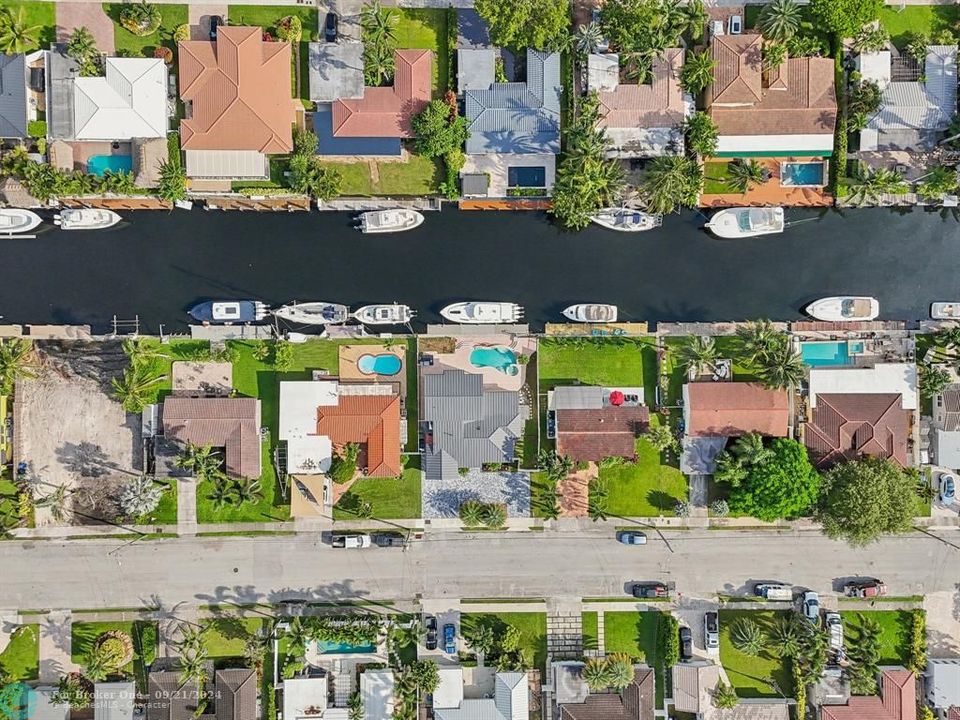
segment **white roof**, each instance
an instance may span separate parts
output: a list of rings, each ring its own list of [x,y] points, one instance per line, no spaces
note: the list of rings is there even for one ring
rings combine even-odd
[[[876,52],[863,52],[858,55],[856,61],[858,70],[861,74],[862,80],[876,82],[882,90],[890,82],[891,76],[891,53],[887,50]]]
[[[462,671],[458,668],[454,668],[461,677],[461,699],[458,706],[437,707],[437,693],[434,693],[434,712],[436,720],[529,720],[529,692],[526,674],[519,672],[496,673],[494,699],[462,699]],[[453,701],[451,696],[444,698],[445,703]],[[449,676],[451,682],[455,679],[452,672]],[[441,674],[441,685],[445,681]]]
[[[940,131],[947,127],[955,111],[957,100],[957,46],[939,46],[928,46],[924,64],[924,82],[890,82],[890,52],[865,54],[872,56],[860,61],[864,78],[876,81],[883,91],[880,109],[869,121],[868,128],[879,131],[916,130]],[[887,64],[885,70],[880,67],[885,58]]]
[[[279,439],[287,441],[287,473],[292,474],[320,474],[329,470],[332,457],[332,444],[329,437],[317,434],[317,408],[323,406],[334,406],[338,404],[339,386],[338,381],[282,381],[280,385]]]
[[[933,445],[934,459],[937,465],[954,470],[960,470],[960,431],[952,431],[936,430]]]
[[[809,391],[811,407],[817,407],[817,394],[872,394],[895,393],[902,395],[901,407],[906,410],[913,410],[917,408],[917,374],[916,365],[912,363],[882,363],[870,368],[813,368],[810,372]]]
[[[134,138],[166,138],[168,126],[167,99],[167,67],[162,59],[110,57],[106,59],[105,77],[79,77],[74,80],[74,135],[77,140],[128,140]]]
[[[185,150],[185,162],[186,174],[193,178],[241,178],[264,179],[269,179],[269,166],[267,156],[261,152],[246,150]]]
[[[324,711],[327,705],[328,685],[327,676],[321,677],[285,679],[282,684],[283,694],[283,720],[299,720],[309,718],[316,718],[317,714],[307,715],[305,710],[315,708]]]
[[[43,687],[38,687],[30,691],[32,695],[30,702],[31,711],[30,720],[68,720],[70,713],[70,708],[69,704],[52,704],[51,699],[52,695],[59,689],[51,686],[45,686]]]
[[[440,666],[439,671],[440,682],[433,694],[433,705],[435,709],[441,709],[458,708],[463,700],[463,670],[460,666],[452,667]]]
[[[764,152],[770,155],[775,155],[779,153],[787,154],[793,152],[822,152],[829,155],[833,148],[833,132],[796,135],[792,134],[776,135],[721,135],[718,139],[717,153],[731,153]]]
[[[619,82],[619,56],[615,53],[600,54],[595,53],[588,55],[588,91],[613,91],[617,89]]]
[[[951,659],[932,659],[928,660],[927,672],[929,677],[927,697],[936,709],[945,709],[952,706],[960,706],[960,659],[949,658]]]
[[[393,717],[394,709],[394,673],[390,670],[367,670],[360,675],[360,691],[362,696],[364,713],[364,720],[389,720]]]
[[[94,688],[94,720],[132,720],[134,715],[134,706],[136,695],[135,682],[112,682],[110,683],[95,683]]]

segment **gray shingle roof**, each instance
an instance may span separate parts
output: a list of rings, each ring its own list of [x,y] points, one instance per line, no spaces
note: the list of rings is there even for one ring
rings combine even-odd
[[[22,138],[27,136],[26,73],[25,55],[21,54],[15,55],[0,55],[0,137],[9,138]]]
[[[868,127],[883,132],[910,129],[941,131],[947,127],[955,111],[957,100],[957,46],[928,46],[925,61],[925,82],[891,82],[884,88],[879,111],[870,119]]]
[[[515,441],[521,434],[525,417],[519,405],[519,394],[515,392],[484,389],[481,375],[468,374],[460,370],[447,370],[439,374],[424,374],[423,379],[423,420],[433,424],[433,444],[424,457],[424,471],[428,477],[444,479],[455,477],[461,467],[478,468],[485,464],[512,461]]]
[[[47,99],[46,104],[49,111],[47,116],[48,134],[51,138],[61,138],[72,139],[74,135],[74,78],[79,76],[79,64],[57,49],[52,49],[45,55],[46,67]]]
[[[560,114],[561,92],[559,54],[527,49],[527,81],[523,83],[494,83],[486,90],[467,90],[464,95],[466,116],[471,134],[466,143],[466,151],[470,154],[503,153],[558,153],[560,149]]]

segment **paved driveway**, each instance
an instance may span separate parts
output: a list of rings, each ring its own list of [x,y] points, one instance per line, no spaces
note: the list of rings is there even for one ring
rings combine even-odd
[[[424,478],[422,488],[423,518],[452,518],[457,516],[459,508],[464,501],[472,499],[487,503],[505,503],[509,517],[528,517],[530,513],[530,477],[528,473],[494,472],[484,472],[477,470],[472,470],[466,474],[449,480],[431,480]]]
[[[114,25],[112,21],[103,10],[100,3],[79,2],[75,3],[58,2],[56,6],[57,30],[57,40],[64,43],[76,27],[85,26],[92,34],[100,51],[111,55],[115,52]]]

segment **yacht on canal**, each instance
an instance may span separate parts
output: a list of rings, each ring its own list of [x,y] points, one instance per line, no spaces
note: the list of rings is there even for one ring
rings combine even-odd
[[[563,315],[570,320],[574,322],[589,323],[612,323],[617,321],[618,315],[618,309],[616,305],[599,303],[583,303],[573,305],[568,307],[563,311]]]
[[[508,324],[517,322],[523,318],[524,312],[522,307],[516,303],[487,301],[477,302],[468,301],[450,304],[442,309],[440,315],[451,322],[463,324]]]
[[[93,208],[69,208],[54,216],[54,223],[64,230],[93,230],[109,228],[120,222],[122,218],[115,212],[107,209]]]
[[[259,301],[249,300],[233,300],[231,301],[208,301],[197,304],[189,310],[188,314],[196,320],[205,324],[219,324],[228,325],[236,323],[250,323],[262,321],[269,314],[269,310],[265,304]]]
[[[718,237],[726,239],[734,239],[781,233],[785,229],[784,208],[780,207],[759,208],[741,207],[725,209],[713,215],[705,227]]]
[[[273,316],[295,324],[313,325],[343,324],[349,317],[349,310],[345,305],[326,302],[309,302],[303,303],[293,302],[273,311]]]
[[[930,314],[932,319],[941,320],[960,320],[960,301],[952,302],[935,302],[931,304]]]
[[[401,325],[408,324],[416,314],[408,305],[394,304],[372,304],[361,307],[352,314],[355,319],[366,325]]]
[[[833,296],[817,300],[806,307],[806,311],[809,315],[818,320],[832,322],[874,321],[879,314],[879,303],[875,298],[863,296]]]
[[[654,229],[662,226],[662,216],[648,213],[625,207],[611,207],[602,209],[589,217],[592,222],[608,229],[623,232],[640,232]]]
[[[367,234],[389,233],[406,231],[416,228],[424,222],[424,216],[417,211],[406,208],[391,209],[365,212],[360,215],[358,229]]]
[[[14,208],[4,208],[0,210],[0,234],[5,235],[14,235],[31,231],[41,224],[42,218],[30,210]]]

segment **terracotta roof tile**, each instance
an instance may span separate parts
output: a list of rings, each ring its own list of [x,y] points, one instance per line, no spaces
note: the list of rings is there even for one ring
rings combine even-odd
[[[583,703],[569,703],[561,705],[561,720],[653,720],[655,700],[654,694],[655,680],[653,670],[645,667],[634,668],[634,678],[621,695],[611,694],[590,694]]]
[[[261,474],[261,442],[260,437],[261,415],[260,400],[253,398],[201,398],[169,397],[164,400],[162,412],[164,435],[183,443],[189,442],[202,446],[206,445],[225,448],[226,471],[230,476],[257,479]]]
[[[292,125],[295,119],[294,105],[290,92],[291,44],[284,42],[263,42],[261,29],[257,27],[224,26],[218,30],[217,41],[186,41],[179,44],[180,93],[182,100],[192,102],[192,117],[181,121],[181,145],[184,150],[252,150],[268,154],[290,152],[292,148]]]
[[[908,670],[886,670],[880,675],[882,698],[877,696],[852,696],[845,705],[822,705],[821,710],[821,720],[916,720],[917,711],[916,690],[916,676]]]
[[[360,444],[365,450],[367,475],[373,477],[396,477],[402,474],[400,431],[400,397],[395,395],[382,395],[364,396],[341,395],[336,406],[320,406],[317,411],[317,435],[327,435],[335,446],[350,443]]]
[[[825,394],[817,393],[817,407],[813,409],[811,420],[805,426],[804,439],[806,445],[815,459],[817,466],[822,468],[843,460],[863,455],[869,455],[892,460],[905,467],[907,463],[907,444],[911,412],[901,407],[901,395],[894,393],[856,394]]]
[[[681,124],[684,119],[683,89],[680,85],[680,72],[684,59],[684,49],[674,48],[667,50],[664,56],[656,59],[653,66],[653,81],[649,84],[619,84],[615,90],[597,92],[602,116],[599,123],[600,127],[617,128],[649,128],[670,127]]]
[[[607,457],[635,458],[635,439],[649,422],[649,410],[644,406],[634,407],[608,407],[601,409],[583,409],[561,410],[556,411],[557,427],[557,452],[576,461],[599,461]]]
[[[787,437],[789,422],[789,405],[786,391],[767,389],[758,384],[734,382],[700,382],[685,385],[689,407],[689,422],[686,428],[687,435],[703,437],[708,436],[737,436],[752,432],[775,437]]]

